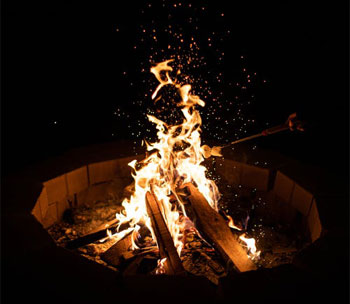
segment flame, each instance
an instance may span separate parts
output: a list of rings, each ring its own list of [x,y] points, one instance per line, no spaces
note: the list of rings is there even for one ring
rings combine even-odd
[[[168,258],[164,258],[157,261],[156,275],[157,274],[165,274],[166,272],[165,267],[165,263],[167,259]]]
[[[229,226],[231,228],[241,231],[242,229],[235,225],[234,221],[232,217],[228,215],[225,216],[229,219],[228,227]]]
[[[218,202],[220,194],[215,182],[206,178],[206,168],[201,164],[208,155],[221,155],[220,147],[201,146],[201,140],[200,136],[202,120],[196,106],[205,106],[205,102],[195,95],[191,94],[191,84],[182,84],[170,77],[169,73],[174,69],[168,65],[173,59],[159,63],[150,69],[160,83],[152,95],[154,100],[163,86],[170,85],[177,89],[181,99],[178,105],[183,115],[183,122],[178,125],[170,125],[151,115],[147,115],[148,119],[156,125],[158,141],[151,143],[143,141],[149,154],[142,162],[132,161],[128,165],[134,169],[133,177],[135,182],[135,190],[130,199],[126,199],[122,202],[123,212],[115,214],[119,227],[125,223],[129,223],[129,229],[133,230],[133,240],[141,225],[145,225],[150,231],[154,240],[156,240],[147,211],[145,198],[148,191],[153,192],[160,204],[161,211],[180,257],[184,245],[183,238],[184,231],[189,221],[187,217],[185,208],[178,197],[175,190],[184,183],[192,182],[204,196],[212,208],[218,211]],[[113,235],[109,234],[109,237],[120,239],[121,231]],[[134,241],[132,241],[132,249],[138,248]],[[164,264],[165,260],[160,262]]]
[[[157,88],[154,93],[153,92],[152,99],[154,99],[157,95],[157,94],[162,87],[168,84],[173,84],[173,82],[170,77],[169,74],[169,72],[173,71],[173,68],[168,65],[168,63],[173,61],[173,59],[171,59],[160,63],[154,67],[151,68],[151,71],[156,77],[159,82],[159,84]],[[165,72],[166,79],[164,81],[164,77],[161,76],[162,71],[166,71]]]
[[[185,183],[193,181],[214,209],[218,210],[217,205],[220,195],[217,187],[213,181],[206,178],[206,168],[200,164],[204,161],[200,137],[201,116],[195,108],[196,105],[202,106],[206,104],[197,96],[191,94],[191,85],[187,84],[182,85],[171,78],[169,74],[173,69],[168,64],[174,60],[167,60],[152,67],[151,71],[160,83],[151,98],[156,99],[159,90],[166,85],[172,85],[177,88],[182,100],[178,105],[181,109],[184,118],[182,124],[171,126],[151,115],[147,115],[148,119],[156,125],[158,141],[154,143],[145,142],[147,151],[153,152],[145,159],[139,163],[138,169],[136,159],[128,164],[134,169],[135,190],[130,199],[125,199],[122,203],[125,212],[116,215],[120,225],[127,222],[136,230],[139,224],[144,224],[151,231],[154,241],[155,238],[147,212],[145,196],[148,191],[152,191],[160,203],[161,210],[179,255],[183,247],[182,239],[185,222],[181,219],[187,215],[184,207],[177,195],[175,189]],[[176,203],[170,202],[171,194],[176,198]],[[133,241],[133,249],[137,246]]]
[[[133,231],[135,229],[133,228],[129,228],[125,230],[124,230],[119,233],[113,235],[111,231],[108,228],[107,231],[107,237],[100,240],[101,243],[106,241],[107,239],[112,238],[113,238],[115,243],[122,239],[127,235]]]
[[[253,260],[259,257],[261,252],[262,251],[257,251],[255,243],[256,243],[254,238],[246,238],[244,233],[238,238],[241,240],[245,243],[248,250],[248,257],[249,257]]]
[[[135,241],[139,235],[138,230],[139,232],[140,226],[138,225],[136,225],[132,232],[131,242],[132,244],[131,249],[133,250],[138,249],[140,248],[136,245]]]

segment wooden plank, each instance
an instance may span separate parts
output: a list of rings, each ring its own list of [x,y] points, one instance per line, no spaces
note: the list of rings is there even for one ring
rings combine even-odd
[[[193,184],[189,183],[181,187],[186,189],[188,194],[187,199],[190,202],[193,213],[195,217],[195,221],[198,229],[211,241],[226,261],[227,260],[231,260],[236,267],[241,272],[253,270],[257,269],[254,264],[248,257],[245,251],[234,237],[230,229],[224,219],[212,208],[210,206],[205,198]]]
[[[146,200],[148,213],[151,219],[153,229],[156,236],[160,254],[161,258],[166,258],[165,266],[166,274],[171,275],[185,275],[186,273],[182,265],[182,263],[178,255],[171,236],[161,212],[158,201],[152,193],[148,192],[146,194]]]
[[[108,223],[103,225],[100,229],[88,234],[73,240],[69,241],[65,244],[65,248],[70,249],[76,249],[78,248],[100,240],[108,236],[107,231],[107,230],[111,231],[112,234],[118,231],[121,231],[125,230],[125,229],[129,228],[129,223],[122,224],[118,230],[117,221],[118,220],[113,220]]]

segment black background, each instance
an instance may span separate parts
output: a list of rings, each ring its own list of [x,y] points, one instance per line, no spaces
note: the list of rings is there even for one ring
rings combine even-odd
[[[124,122],[118,122],[112,113],[118,105],[136,115],[142,115],[145,109],[131,106],[129,102],[136,89],[128,86],[129,79],[120,77],[126,69],[133,80],[140,82],[146,75],[138,72],[141,61],[147,64],[149,50],[142,48],[132,53],[132,47],[138,43],[137,31],[140,24],[147,22],[147,18],[140,13],[149,2],[137,1],[7,1],[3,3],[2,94],[2,173],[6,174],[29,164],[61,153],[73,147],[121,139],[135,139],[129,132],[120,132],[116,138],[111,136],[115,128],[125,129]],[[257,100],[251,110],[252,115],[259,121],[269,121],[271,125],[283,122],[289,114],[295,111],[308,123],[304,134],[292,134],[267,138],[258,142],[260,146],[275,149],[296,159],[336,170],[343,178],[347,178],[348,158],[348,7],[328,2],[310,1],[267,1],[255,3],[251,1],[193,1],[193,6],[206,6],[207,14],[200,19],[199,26],[205,40],[205,32],[222,25],[217,23],[215,17],[220,11],[225,12],[224,26],[232,31],[231,37],[225,44],[225,61],[221,68],[227,83],[241,53],[248,57],[246,64],[264,75],[271,83],[267,89],[256,88]],[[158,22],[165,23],[169,21],[157,9],[156,1],[150,12]],[[210,51],[203,49],[209,69],[216,67],[216,62]],[[137,89],[141,96],[146,88],[141,86]],[[262,126],[258,125],[249,132],[260,131]]]

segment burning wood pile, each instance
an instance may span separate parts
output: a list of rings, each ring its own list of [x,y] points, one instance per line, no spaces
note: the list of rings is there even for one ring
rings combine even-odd
[[[134,234],[138,232],[141,226],[146,226],[152,234],[152,239],[157,241],[160,253],[161,260],[157,271],[169,274],[185,274],[184,270],[180,260],[181,253],[186,243],[185,235],[189,229],[196,230],[197,226],[201,226],[204,234],[211,239],[225,257],[230,259],[239,271],[254,270],[254,266],[241,247],[234,239],[226,223],[217,212],[220,195],[216,185],[212,180],[207,179],[205,174],[206,168],[202,166],[204,150],[201,146],[200,134],[201,118],[196,106],[202,106],[206,104],[198,97],[190,93],[191,88],[190,84],[182,84],[171,78],[169,73],[174,70],[168,64],[173,60],[169,60],[152,67],[151,71],[160,83],[151,97],[157,101],[163,97],[159,94],[164,86],[175,86],[182,100],[176,105],[181,108],[184,119],[182,124],[171,126],[153,116],[148,116],[149,120],[157,125],[158,133],[158,142],[152,144],[146,143],[149,156],[136,167],[136,162],[130,164],[135,168],[135,190],[130,199],[124,202],[125,214],[121,213],[116,216],[120,224],[129,223]],[[185,201],[190,201],[194,217],[189,217]],[[189,197],[183,195],[182,190],[187,190]],[[219,151],[213,151],[213,155],[220,155]],[[118,237],[118,233],[109,235],[111,237]],[[137,245],[133,243],[133,249],[137,249]],[[198,225],[194,225],[194,221],[198,221]],[[209,221],[216,224],[208,225]]]
[[[123,200],[121,210],[117,212],[114,219],[80,237],[70,237],[61,242],[67,249],[79,249],[81,253],[85,254],[89,245],[95,242],[106,245],[98,248],[101,262],[128,275],[140,273],[178,275],[192,274],[205,276],[215,284],[219,278],[231,270],[242,272],[257,269],[253,261],[259,257],[260,252],[255,248],[255,239],[246,237],[242,229],[234,225],[233,219],[219,212],[218,204],[221,195],[214,181],[207,178],[206,169],[202,164],[205,159],[214,156],[221,156],[221,147],[201,146],[201,117],[196,107],[206,105],[199,97],[191,94],[191,85],[178,82],[169,76],[174,69],[168,64],[173,60],[168,60],[150,68],[159,83],[152,97],[156,102],[162,98],[162,91],[168,87],[175,88],[181,98],[177,105],[183,116],[183,123],[176,125],[170,125],[148,114],[148,119],[156,125],[158,141],[154,143],[145,142],[147,150],[146,158],[140,162],[134,161],[128,164],[134,169],[134,182],[127,198]],[[231,227],[236,230],[236,234],[232,233]],[[176,71],[177,75],[182,72]]]

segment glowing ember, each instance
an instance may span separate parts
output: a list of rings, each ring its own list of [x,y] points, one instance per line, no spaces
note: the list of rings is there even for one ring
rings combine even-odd
[[[176,79],[172,79],[169,74],[174,69],[168,65],[172,60],[167,60],[152,67],[151,71],[160,83],[153,94],[151,99],[156,99],[161,89],[165,86],[171,86],[175,88],[182,100],[177,104],[183,115],[183,122],[178,125],[170,125],[151,115],[147,116],[152,123],[156,124],[158,141],[151,143],[145,142],[149,155],[139,163],[135,160],[128,164],[134,169],[135,190],[130,199],[125,199],[122,204],[124,208],[123,212],[115,215],[119,222],[119,227],[124,223],[128,223],[134,235],[131,239],[136,240],[140,227],[146,226],[152,234],[153,239],[156,240],[147,211],[145,198],[148,191],[152,191],[158,199],[163,216],[180,257],[184,245],[183,238],[184,230],[189,224],[185,209],[175,190],[182,185],[189,182],[193,183],[204,196],[212,208],[218,211],[218,202],[220,194],[214,181],[206,178],[206,168],[201,165],[205,158],[212,156],[221,156],[221,147],[215,147],[201,146],[201,140],[200,136],[202,120],[196,106],[204,106],[205,102],[195,95],[191,95],[191,84],[182,84]],[[121,232],[108,236],[119,239],[126,232]],[[161,269],[165,261],[163,260],[158,263],[158,269]],[[137,246],[133,240],[133,249],[137,249]],[[250,249],[251,254],[254,249]]]

